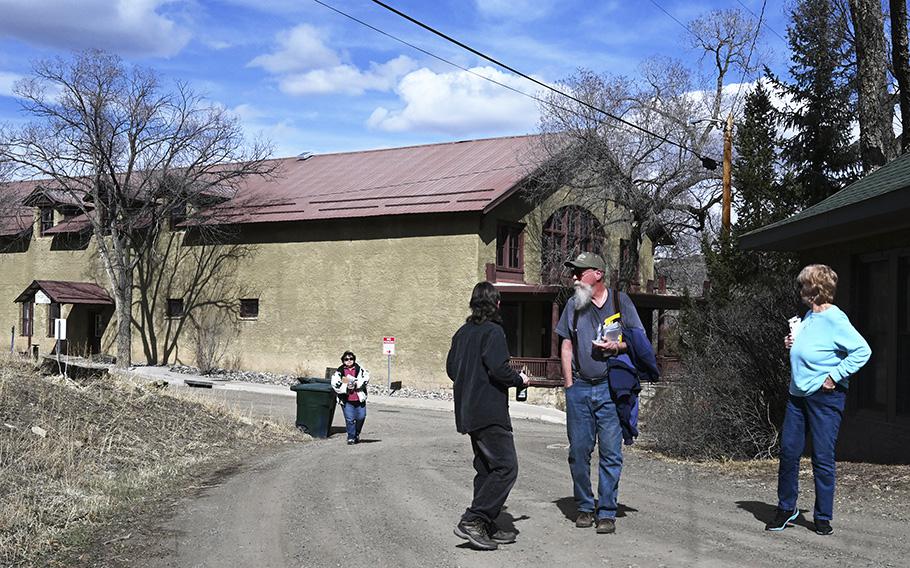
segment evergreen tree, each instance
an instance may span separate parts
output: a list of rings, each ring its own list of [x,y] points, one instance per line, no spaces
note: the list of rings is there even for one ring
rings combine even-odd
[[[772,76],[772,81],[782,94],[790,99],[787,107],[783,112],[783,124],[796,133],[783,142],[782,156],[792,173],[792,180],[801,196],[802,206],[807,206],[818,202],[838,191],[845,183],[855,176],[858,170],[858,152],[850,144],[850,129],[855,110],[852,85],[852,53],[846,38],[847,28],[843,13],[837,10],[832,0],[797,0],[791,13],[792,22],[787,30],[792,63],[789,69],[793,81],[788,84]]]

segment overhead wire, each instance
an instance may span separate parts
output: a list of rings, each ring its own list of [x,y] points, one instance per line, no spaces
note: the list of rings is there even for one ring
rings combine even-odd
[[[768,24],[764,22],[763,26],[770,31],[780,39],[786,43],[787,41],[784,37]],[[736,1],[754,17],[757,17],[755,13],[745,4],[740,0]],[[763,2],[762,12],[764,12],[765,7]]]
[[[717,163],[714,159],[707,157],[685,145],[660,134],[656,133],[576,97],[541,81],[446,34],[379,0],[372,0],[372,2],[455,45],[514,74],[587,108],[629,127],[688,152],[699,158],[707,169],[715,169]],[[320,0],[313,1],[396,40],[400,41],[405,44],[413,46],[407,42],[367,24]],[[474,73],[480,77],[547,104],[553,104],[548,101],[543,101],[539,98],[510,87],[484,76]],[[449,64],[454,64],[423,49],[415,47],[420,51]],[[465,67],[454,65],[461,69]],[[565,108],[554,105],[558,108]]]

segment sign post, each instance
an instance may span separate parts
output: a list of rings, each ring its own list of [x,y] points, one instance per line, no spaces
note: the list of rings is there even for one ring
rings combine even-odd
[[[391,391],[391,367],[392,357],[395,353],[395,336],[383,336],[383,354],[387,356],[387,377],[388,387]]]

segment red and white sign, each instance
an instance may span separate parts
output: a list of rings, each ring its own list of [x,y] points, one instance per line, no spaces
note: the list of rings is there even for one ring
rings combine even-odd
[[[383,355],[395,355],[395,337],[383,337]]]

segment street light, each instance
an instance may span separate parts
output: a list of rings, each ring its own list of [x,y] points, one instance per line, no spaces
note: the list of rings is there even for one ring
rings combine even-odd
[[[732,173],[732,147],[733,115],[732,109],[723,123],[724,127],[723,131],[724,139],[722,181],[723,194],[722,203],[722,235],[729,235],[731,224],[731,205],[732,197],[731,193]],[[716,168],[716,162],[708,158],[702,158],[702,165],[711,171]],[[704,122],[708,122],[719,125],[723,122],[719,119],[699,119],[691,122],[692,125]],[[714,167],[710,167],[706,160],[713,163]]]

